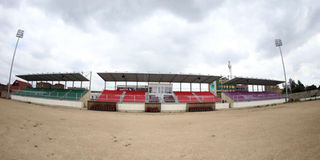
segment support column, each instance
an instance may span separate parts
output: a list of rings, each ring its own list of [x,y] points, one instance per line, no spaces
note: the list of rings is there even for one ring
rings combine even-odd
[[[200,93],[202,91],[202,87],[201,83],[199,83],[200,85]]]
[[[91,91],[91,85],[92,75],[92,71],[90,71],[90,78],[89,87],[89,91]]]
[[[72,88],[74,88],[74,81],[72,81]]]
[[[182,86],[181,81],[180,83],[180,93],[182,89],[181,90]]]
[[[64,88],[67,89],[67,81],[65,81],[65,84]]]
[[[115,80],[115,90],[117,90],[116,85],[117,82]]]
[[[106,90],[106,80],[104,83],[104,90]]]
[[[80,88],[82,88],[82,81],[80,81]]]
[[[190,91],[192,91],[192,83],[190,83]]]

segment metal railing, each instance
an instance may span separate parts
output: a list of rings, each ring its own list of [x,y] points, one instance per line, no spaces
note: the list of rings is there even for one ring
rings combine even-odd
[[[68,91],[66,92],[47,91],[36,91],[18,90],[13,90],[12,93],[13,95],[26,96],[30,97],[47,98],[53,99],[68,100],[79,100],[87,93],[76,93]]]

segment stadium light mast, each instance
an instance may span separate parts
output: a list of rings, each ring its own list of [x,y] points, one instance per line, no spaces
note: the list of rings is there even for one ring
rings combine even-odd
[[[278,46],[280,53],[283,67],[285,82],[286,95],[285,100],[287,103],[288,101],[288,88],[287,83],[286,72],[284,62],[281,48],[282,44],[282,43],[281,39],[275,39],[275,44],[277,48]]]
[[[230,74],[229,78],[232,79],[232,68],[231,61],[229,59],[228,64],[229,72]]]
[[[17,39],[17,40],[14,51],[12,60],[9,74],[8,90],[7,98],[10,98],[10,91],[11,77],[13,65],[16,52],[16,51],[19,41],[20,38],[23,38],[24,32],[24,30],[20,29],[19,28],[16,35]]]

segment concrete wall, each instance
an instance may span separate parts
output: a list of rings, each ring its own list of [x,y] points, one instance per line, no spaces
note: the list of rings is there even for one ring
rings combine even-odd
[[[284,103],[285,101],[285,99],[272,99],[274,100],[269,100],[253,101],[239,102],[235,102],[230,106],[233,108],[242,108],[249,107],[262,106],[274,104]]]
[[[186,104],[184,103],[177,104],[173,103],[172,104],[168,103],[166,104],[161,104],[161,112],[186,112]]]
[[[83,108],[84,106],[83,102],[79,101],[60,100],[51,99],[41,98],[30,97],[14,95],[11,95],[11,99],[19,101],[35,103],[36,104],[48,105],[53,106],[62,106],[78,108]]]
[[[88,108],[86,107],[88,107],[88,102],[90,99],[91,91],[88,91],[80,100],[82,103],[83,101],[84,107]]]
[[[303,98],[298,99],[301,101],[306,101],[313,100],[320,99],[320,96],[318,96],[316,97]]]
[[[216,110],[224,109],[228,109],[229,107],[229,103],[216,103]]]
[[[145,110],[145,104],[143,103],[118,103],[117,106],[117,110],[121,112],[144,112]]]
[[[229,103],[233,103],[234,101],[228,96],[224,93],[221,93],[221,99],[224,100]]]

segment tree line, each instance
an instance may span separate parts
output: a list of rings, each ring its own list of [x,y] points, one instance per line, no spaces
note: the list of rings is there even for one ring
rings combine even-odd
[[[313,84],[309,86],[305,86],[299,79],[297,82],[297,83],[292,79],[290,77],[288,86],[289,92],[294,93],[305,91],[313,90],[318,89],[320,89],[320,84],[317,88],[317,86]],[[283,90],[284,92],[286,91],[284,90]]]

